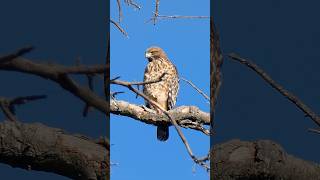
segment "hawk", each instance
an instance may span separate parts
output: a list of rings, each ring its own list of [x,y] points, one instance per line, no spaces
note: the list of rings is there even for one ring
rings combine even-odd
[[[152,100],[156,102],[163,108],[166,110],[170,110],[174,107],[176,103],[179,86],[179,79],[177,70],[175,66],[168,58],[165,52],[161,48],[157,47],[151,47],[146,50],[145,55],[148,61],[148,63],[145,69],[144,76],[144,82],[147,82],[159,79],[163,75],[161,81],[155,83],[145,84],[143,88],[143,93],[147,96]],[[165,124],[158,125],[157,130],[157,139],[161,141],[166,141],[169,136],[169,126],[167,123]],[[162,112],[157,108],[152,106],[153,105],[146,101],[146,106],[157,111],[158,113]]]

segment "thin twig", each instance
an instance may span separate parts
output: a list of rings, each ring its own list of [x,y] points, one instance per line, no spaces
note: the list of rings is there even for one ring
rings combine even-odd
[[[28,96],[18,97],[11,99],[9,99],[4,97],[0,97],[0,106],[3,112],[8,119],[12,121],[18,121],[18,120],[15,115],[15,107],[16,105],[20,105],[25,104],[32,101],[43,99],[47,97],[46,95],[36,95],[32,96]]]
[[[207,16],[191,16],[175,15],[158,15],[157,18],[160,19],[208,19],[211,17]]]
[[[1,100],[0,102],[0,106],[3,112],[8,119],[12,121],[18,121],[14,114],[10,111],[9,106],[9,105],[8,101],[4,100]]]
[[[110,19],[110,22],[115,25],[122,34],[128,38],[128,34],[126,32],[118,23]]]
[[[160,0],[156,0],[155,10],[153,19],[154,23],[155,26],[156,22],[156,21],[159,14],[159,6]]]
[[[191,16],[175,15],[159,15],[159,14],[156,16],[154,16],[145,22],[147,23],[151,21],[154,21],[155,23],[155,19],[159,20],[170,19],[208,19],[211,17],[207,16]]]
[[[119,91],[117,92],[110,92],[110,94],[111,98],[115,99],[116,97],[116,95],[125,93],[123,91]]]
[[[254,71],[259,75],[270,85],[279,92],[285,97],[293,103],[309,117],[319,126],[320,126],[320,117],[309,107],[305,104],[296,96],[287,90],[283,88],[280,84],[276,83],[270,76],[259,67],[255,64],[251,62],[250,61],[240,57],[240,56],[234,53],[227,55],[233,60],[240,62],[240,63],[245,65]]]
[[[187,140],[183,134],[176,121],[172,118],[171,117],[169,113],[156,102],[152,100],[144,94],[137,90],[138,89],[133,88],[130,82],[121,81],[117,80],[114,80],[110,83],[120,85],[126,87],[130,90],[142,97],[151,104],[161,110],[168,118],[175,128],[180,138],[184,144],[186,148],[188,153],[194,162],[200,165],[206,169],[208,172],[210,168],[208,165],[202,161],[198,161],[200,160],[194,155],[190,146]]]
[[[131,5],[137,9],[140,10],[141,8],[142,7],[133,1],[131,0],[125,0],[125,1],[129,7],[129,5]]]
[[[190,81],[182,77],[179,79],[181,79],[186,82],[190,85],[199,93],[207,100],[210,102],[210,98],[201,90],[195,85]]]
[[[9,108],[12,113],[15,114],[15,106],[18,105],[22,105],[32,101],[39,100],[47,98],[47,96],[45,95],[33,95],[31,96],[27,96],[17,97],[13,99],[8,101],[9,103]]]
[[[117,0],[118,9],[119,15],[119,21],[118,22],[120,23],[123,15],[122,12],[120,0]]]

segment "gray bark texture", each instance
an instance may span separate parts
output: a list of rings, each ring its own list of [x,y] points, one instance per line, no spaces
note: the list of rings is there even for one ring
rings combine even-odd
[[[68,134],[61,129],[53,128],[44,125],[40,123],[30,123],[30,124],[18,122],[6,121],[0,123],[0,163],[4,163],[16,167],[22,168],[28,170],[34,170],[51,172],[74,179],[90,179],[94,180],[99,179],[109,179],[109,149],[94,140],[80,135],[74,135]]]
[[[318,164],[300,159],[286,153],[284,149],[278,144],[269,140],[260,140],[252,142],[236,140],[233,140],[220,144],[215,145],[213,149],[211,149],[211,180],[252,180],[256,179],[271,180],[320,180],[320,167]]]

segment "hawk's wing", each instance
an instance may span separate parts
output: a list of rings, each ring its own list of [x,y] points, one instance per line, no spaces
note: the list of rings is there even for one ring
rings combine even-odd
[[[177,68],[173,65],[175,73],[175,76],[173,76],[170,82],[168,88],[169,86],[168,91],[168,101],[167,99],[168,106],[168,110],[173,109],[174,105],[175,106],[177,99],[179,88],[179,78]]]

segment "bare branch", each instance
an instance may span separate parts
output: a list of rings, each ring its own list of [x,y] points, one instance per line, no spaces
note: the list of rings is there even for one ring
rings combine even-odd
[[[24,58],[19,57],[6,63],[0,63],[0,70],[4,70],[13,71],[31,74],[36,75],[45,79],[48,79],[53,81],[60,85],[63,88],[81,99],[86,103],[104,113],[107,113],[108,106],[109,104],[102,98],[98,96],[88,88],[82,87],[76,83],[73,79],[67,75],[72,73],[81,74],[103,74],[106,70],[105,65],[93,66],[92,68],[88,67],[75,66],[73,67],[67,67],[60,65],[55,65],[35,63],[31,61]]]
[[[207,100],[210,102],[210,98],[201,90],[195,85],[190,81],[182,77],[179,79],[181,79],[189,84],[199,93]]]
[[[69,134],[60,129],[48,127],[40,123],[35,123],[29,124],[18,122],[5,121],[0,124],[0,135],[2,138],[2,142],[0,145],[0,162],[13,166],[29,170],[33,170],[51,172],[65,176],[74,179],[83,179],[102,180],[107,178],[109,172],[105,170],[109,165],[109,160],[107,154],[109,154],[109,146],[106,147],[96,143],[95,139],[83,138],[83,136]]]
[[[221,144],[217,144],[212,148],[210,157],[211,169],[210,177],[215,180],[236,179],[248,179],[281,180],[279,179],[286,180],[292,179],[297,180],[315,180],[320,178],[320,167],[318,163],[303,160],[287,153],[278,143],[268,140],[259,140],[250,142],[237,140],[230,140],[232,141],[225,142]]]
[[[123,15],[122,12],[120,0],[117,0],[118,9],[119,15],[119,21],[118,22],[120,23]]]
[[[156,0],[155,10],[153,20],[155,26],[156,22],[156,21],[159,14],[159,6],[160,0]]]
[[[126,116],[147,124],[151,124],[156,125],[163,124],[163,122],[169,123],[170,121],[166,115],[162,114],[153,113],[151,109],[148,111],[144,106],[132,104],[128,102],[112,99],[110,101],[110,113],[123,116]],[[208,135],[207,132],[201,130],[201,128],[204,128],[204,125],[210,125],[210,114],[202,111],[198,107],[192,106],[181,106],[168,111],[168,114],[177,121],[178,124],[185,128],[188,128],[200,131]]]
[[[191,16],[175,15],[158,15],[157,18],[160,19],[208,19],[211,17],[207,16]]]
[[[153,21],[154,23],[155,26],[155,21],[158,20],[173,19],[208,19],[211,17],[207,16],[191,16],[175,15],[159,15],[159,13],[156,17],[155,14],[153,17],[146,21],[147,24],[148,22]]]
[[[296,96],[287,90],[283,88],[280,84],[276,83],[270,76],[259,67],[255,64],[250,61],[240,57],[240,56],[234,53],[227,55],[233,60],[240,62],[240,63],[245,65],[254,71],[261,77],[270,85],[279,92],[285,97],[293,103],[309,117],[319,126],[320,126],[320,117],[309,107],[305,104]]]
[[[26,48],[22,48],[13,53],[11,53],[8,55],[7,55],[0,57],[0,63],[5,63],[12,60],[16,58],[24,55],[30,52],[35,48],[31,47],[24,47]]]
[[[118,23],[110,19],[110,22],[115,25],[122,34],[128,38],[128,34],[126,32]]]
[[[35,95],[33,96],[27,96],[17,97],[13,99],[9,99],[4,97],[0,97],[0,106],[3,112],[9,120],[13,121],[17,121],[17,119],[15,116],[15,106],[18,105],[22,105],[28,103],[28,102],[38,100],[43,99],[47,97],[46,95]]]
[[[6,99],[2,99],[0,102],[0,106],[3,112],[7,118],[11,121],[17,121],[17,119],[14,114],[10,111],[9,106],[10,106],[8,101]]]
[[[129,7],[129,5],[130,5],[139,10],[141,9],[141,6],[134,2],[135,1],[129,0],[125,0],[125,1]]]

